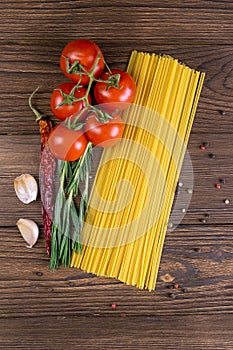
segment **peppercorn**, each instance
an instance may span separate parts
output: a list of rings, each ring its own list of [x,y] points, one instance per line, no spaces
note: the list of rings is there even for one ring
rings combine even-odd
[[[215,154],[211,153],[209,154],[209,158],[213,159],[216,158]]]
[[[209,147],[209,143],[208,142],[204,142],[200,145],[200,149],[203,150],[204,150]]]
[[[168,296],[172,299],[176,299],[176,295],[173,293],[169,293],[169,295]]]
[[[221,188],[220,182],[219,184],[218,182],[215,186],[216,188],[220,190]]]
[[[196,252],[200,252],[201,249],[198,247],[196,247],[192,249]]]
[[[111,309],[116,309],[116,304],[114,303],[112,303],[111,307],[113,308]]]
[[[36,275],[40,277],[41,275],[42,277],[43,273],[39,271],[38,272],[37,270]]]
[[[224,116],[225,114],[226,116],[226,112],[223,110],[219,110],[219,113]]]
[[[219,179],[219,183],[224,184],[226,183],[226,180],[224,178],[220,178],[222,179]]]
[[[168,285],[167,288],[169,289],[173,289],[173,285]]]

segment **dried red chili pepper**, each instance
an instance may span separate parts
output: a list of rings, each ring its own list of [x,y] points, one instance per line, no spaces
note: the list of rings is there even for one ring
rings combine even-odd
[[[44,234],[46,242],[46,249],[49,256],[50,256],[50,243],[52,226],[53,208],[53,195],[54,177],[56,166],[55,158],[50,151],[48,144],[48,139],[50,134],[52,130],[52,123],[36,110],[32,105],[31,99],[34,95],[38,89],[38,87],[31,95],[29,99],[29,105],[31,109],[36,116],[36,121],[38,121],[40,127],[41,149],[41,153],[40,176],[41,188],[42,212],[44,228]]]
[[[50,150],[47,143],[49,135],[52,130],[52,125],[50,121],[45,119],[40,119],[39,122],[40,127],[41,147],[41,159],[40,170],[41,192],[42,208],[42,212],[44,228],[44,232],[46,243],[46,249],[49,256],[50,256],[50,243],[52,226],[53,208],[53,196],[54,176],[56,165],[55,159]]]

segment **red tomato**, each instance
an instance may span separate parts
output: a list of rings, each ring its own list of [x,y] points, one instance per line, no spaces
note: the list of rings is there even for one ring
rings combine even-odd
[[[66,59],[70,60],[69,61],[69,67],[76,62],[80,63],[84,67],[86,71],[90,72],[93,66],[97,59],[99,52],[100,58],[97,64],[93,75],[97,78],[102,74],[105,66],[104,59],[103,55],[100,49],[94,42],[87,40],[76,40],[67,44],[63,50],[60,59],[60,66],[64,74],[71,80],[77,83],[79,82],[83,85],[87,85],[89,81],[89,77],[85,74],[82,74],[81,81],[80,79],[80,75],[77,71],[81,69],[78,65],[74,67],[71,73],[67,73],[67,63]]]
[[[103,122],[99,121],[95,113],[91,113],[86,119],[85,128],[85,132],[88,139],[90,141],[96,146],[99,146],[105,148],[110,147],[114,145],[121,139],[124,129],[124,125],[122,120],[119,114],[115,114],[112,118],[107,121],[109,122]]]
[[[116,69],[112,69],[111,74],[108,72],[106,72],[99,78],[103,80],[107,80],[117,74],[120,76],[119,83],[118,82],[119,88],[112,86],[108,87],[108,84],[103,82],[97,82],[94,89],[94,95],[95,99],[98,104],[111,103],[107,108],[109,110],[114,110],[118,107],[121,111],[126,108],[128,103],[133,103],[136,93],[136,85],[132,77],[126,72]],[[116,103],[121,102],[121,105]]]
[[[53,113],[57,118],[63,121],[69,116],[77,114],[85,107],[86,103],[84,100],[75,102],[76,101],[72,101],[72,97],[67,96],[67,103],[66,103],[61,106],[57,108],[56,107],[65,100],[65,97],[61,94],[69,95],[71,91],[75,86],[75,84],[73,83],[65,83],[56,87],[53,92],[51,96],[50,102],[50,106]],[[73,98],[80,98],[86,95],[86,90],[84,87],[80,87],[75,90]],[[79,120],[83,120],[85,118],[85,114],[81,115]],[[88,94],[88,99],[89,103],[91,103],[91,99],[89,95]]]
[[[48,142],[51,151],[54,156],[59,159],[67,161],[72,161],[76,160],[81,157],[85,150],[88,142],[82,130],[73,130],[69,129],[62,124],[55,127],[49,137]]]

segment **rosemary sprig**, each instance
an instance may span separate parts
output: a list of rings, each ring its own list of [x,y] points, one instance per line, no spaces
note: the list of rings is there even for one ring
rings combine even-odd
[[[80,233],[82,229],[87,212],[89,176],[91,167],[92,151],[92,143],[89,142],[83,155],[76,161],[72,165],[68,162],[64,161],[58,161],[59,176],[60,182],[56,198],[54,210],[54,217],[51,238],[51,249],[50,268],[57,268],[60,260],[65,267],[70,265],[72,249],[81,253],[82,247],[80,237]],[[79,190],[79,185],[83,180],[85,183],[78,210],[77,209],[74,203],[74,199],[77,195]]]
[[[60,182],[58,190],[56,197],[54,208],[54,215],[51,236],[51,249],[50,264],[50,268],[54,268],[53,269],[58,267],[59,259],[59,254],[60,254],[59,250],[62,232],[62,219],[63,215],[62,210],[64,206],[64,203],[66,199],[64,189],[65,181],[67,170],[67,162],[59,160],[57,162],[57,168],[59,175]]]

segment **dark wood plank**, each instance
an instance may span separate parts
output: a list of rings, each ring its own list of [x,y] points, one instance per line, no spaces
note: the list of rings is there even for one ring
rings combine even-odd
[[[58,1],[22,0],[1,0],[0,5],[0,41],[1,45],[0,70],[0,134],[1,166],[0,183],[0,249],[1,271],[0,298],[0,349],[62,349],[66,348],[89,349],[110,349],[233,350],[232,317],[233,308],[232,285],[233,254],[232,239],[233,197],[232,112],[233,4],[231,0],[146,0],[142,3],[132,0],[98,1],[86,0]],[[194,191],[189,209],[180,226],[174,230],[169,230],[166,237],[156,291],[149,293],[121,283],[115,280],[95,276],[76,269],[49,270],[42,231],[36,247],[27,249],[15,225],[19,217],[29,217],[41,224],[41,204],[39,200],[27,206],[20,203],[14,194],[13,185],[14,176],[30,171],[39,181],[39,140],[38,129],[28,105],[29,94],[40,84],[41,88],[35,100],[35,105],[50,117],[49,100],[52,89],[65,79],[59,69],[59,55],[66,42],[80,37],[95,40],[100,46],[110,67],[126,68],[130,53],[133,49],[171,54],[190,66],[206,72],[206,78],[192,132],[189,148],[194,169]],[[214,186],[220,178],[226,178],[227,182],[219,192]],[[199,148],[201,142],[210,142],[209,148],[203,152]],[[209,159],[208,153],[216,153],[216,159]],[[174,282],[179,283],[179,288],[170,288]],[[230,199],[230,205],[224,205],[224,198]],[[206,219],[206,214],[210,215],[205,224],[199,220]],[[181,192],[186,192],[186,180]],[[116,309],[112,309],[111,304],[116,303]]]
[[[63,350],[65,348],[105,350],[117,349],[148,350],[154,349],[165,350],[185,350],[189,349],[196,350],[231,350],[233,346],[232,333],[232,315],[220,315],[214,316],[192,315],[179,318],[174,315],[173,317],[126,317],[128,318],[117,317],[114,311],[110,317],[67,317],[53,318],[49,317],[35,318],[21,318],[9,319],[0,321],[0,347],[6,349],[15,349],[32,350],[30,349]]]
[[[111,304],[116,303],[118,307],[114,311],[118,316],[131,315],[155,315],[179,315],[199,313],[209,314],[227,312],[233,312],[232,278],[233,259],[232,226],[204,227],[193,226],[191,227],[181,227],[172,232],[167,233],[159,274],[156,292],[150,292],[125,285],[117,280],[97,277],[77,269],[65,269],[61,267],[55,271],[48,270],[48,258],[45,252],[44,241],[42,234],[35,248],[28,249],[16,228],[0,228],[0,244],[1,274],[0,297],[0,317],[53,316],[108,315],[112,314]],[[168,275],[174,278],[173,282],[177,282],[181,286],[177,289],[168,289],[173,283],[165,281]],[[175,300],[170,297],[171,293],[175,295]],[[186,294],[182,291],[186,287]]]
[[[161,2],[149,2],[149,6],[145,4],[135,6],[135,3],[130,2],[126,3],[122,6],[122,1],[117,4],[99,1],[95,2],[77,1],[68,2],[64,1],[55,6],[53,1],[41,3],[41,1],[26,2],[23,0],[18,1],[2,2],[1,15],[4,20],[1,21],[0,28],[1,33],[5,33],[5,40],[12,41],[21,40],[30,42],[32,37],[44,38],[54,40],[54,37],[62,37],[67,40],[71,35],[90,37],[90,34],[93,38],[102,37],[106,40],[125,42],[138,42],[138,38],[140,37],[149,42],[167,43],[191,43],[206,44],[211,43],[232,44],[232,31],[233,27],[232,18],[233,11],[232,6],[228,1],[224,2],[224,6],[219,6],[215,7],[215,2],[211,1],[211,5],[203,6],[200,0],[198,3],[199,7],[192,6],[192,2],[188,7],[184,6],[177,8],[175,3],[167,3],[164,8]],[[17,40],[15,35],[17,30]],[[14,26],[10,25],[14,22]]]
[[[133,3],[134,7],[143,8],[151,8],[155,7],[155,5],[159,8],[178,8],[196,9],[194,8],[201,9],[199,8],[212,10],[213,8],[220,9],[231,9],[233,8],[231,0],[217,1],[219,0],[191,0],[193,1],[185,0],[163,0],[146,0],[142,3]],[[31,0],[31,6],[30,8],[34,10],[44,8],[47,10],[67,10],[68,8],[72,9],[78,6],[81,8],[91,8],[95,6],[104,8],[107,7],[111,8],[120,7],[132,7],[132,0],[118,0],[114,1],[114,5],[107,0],[104,0],[100,2],[96,2],[88,1],[85,2],[81,0],[69,1],[64,0],[59,2],[59,9],[54,8],[54,4],[56,4],[56,0],[47,0],[45,5],[41,5],[38,0]],[[21,1],[21,10],[28,10],[28,3],[24,1]],[[2,7],[9,6],[9,1],[3,0],[1,2]],[[10,2],[11,6],[17,5],[17,0],[11,0]],[[69,7],[67,6],[69,2]]]
[[[3,45],[0,61],[1,66],[0,75],[2,83],[0,90],[1,95],[0,126],[0,133],[26,133],[36,132],[37,127],[32,114],[28,106],[28,97],[37,86],[42,86],[34,101],[36,106],[44,113],[51,116],[49,105],[50,94],[54,87],[65,79],[59,69],[59,54],[66,43],[66,39],[52,42],[45,40],[41,42],[36,39],[32,39],[31,43],[26,44],[12,43]],[[228,45],[224,46],[213,46],[185,45],[181,46],[160,44],[153,43],[149,44],[139,40],[136,44],[129,43],[122,45],[120,41],[116,42],[101,39],[97,40],[104,52],[106,59],[110,66],[125,69],[131,52],[134,49],[152,52],[160,52],[170,54],[192,67],[206,72],[206,77],[193,128],[193,133],[219,132],[223,133],[233,130],[232,110],[233,106],[232,96],[233,92],[231,74],[233,66],[233,47]],[[223,115],[219,112],[223,110],[227,114]]]

